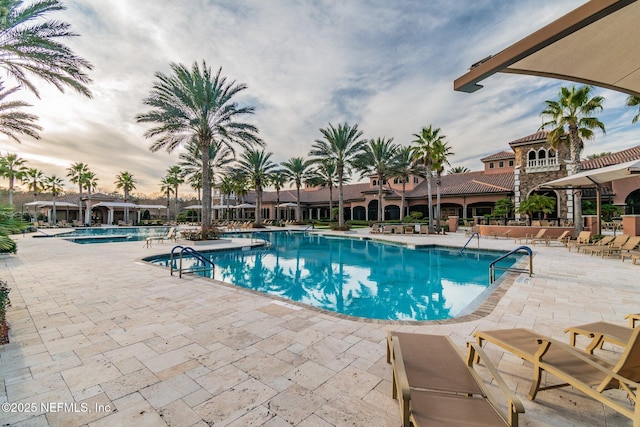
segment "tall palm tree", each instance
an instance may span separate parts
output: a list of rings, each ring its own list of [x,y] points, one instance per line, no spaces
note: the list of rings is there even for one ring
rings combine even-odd
[[[95,173],[87,169],[87,170],[83,172],[80,178],[81,184],[87,191],[88,196],[85,216],[84,220],[86,225],[91,225],[92,221],[92,194],[96,191],[98,179]]]
[[[170,221],[170,211],[169,207],[170,207],[171,194],[173,193],[174,189],[174,183],[167,177],[169,176],[165,176],[161,181],[161,193],[166,194],[167,202],[167,221]]]
[[[626,106],[633,107],[640,107],[640,97],[630,96],[627,97]],[[640,109],[639,109],[637,114],[633,117],[632,122],[633,124],[637,123],[640,118]]]
[[[327,187],[329,191],[329,218],[331,222],[333,219],[333,188],[336,183],[336,169],[335,162],[329,160],[317,162],[316,166],[312,172],[313,176],[313,182],[317,185],[321,185]]]
[[[56,202],[56,198],[63,193],[63,182],[62,178],[53,175],[45,178],[44,183],[46,190],[52,194],[52,212],[51,223],[56,225],[57,221]]]
[[[235,183],[232,176],[223,176],[220,182],[220,191],[223,196],[226,196],[226,219],[229,220],[231,219],[230,214],[230,196],[234,193],[235,187]]]
[[[288,179],[286,174],[284,170],[279,169],[273,171],[270,175],[270,183],[276,191],[276,220],[279,224],[280,220],[280,210],[279,206],[280,202],[280,191]]]
[[[8,153],[4,156],[0,156],[0,177],[8,178],[9,184],[9,205],[13,208],[13,202],[14,184],[16,179],[22,180],[28,168],[25,166],[26,160],[19,157],[17,154]]]
[[[450,168],[447,172],[447,174],[454,174],[465,173],[470,172],[470,169],[464,166],[458,166]]]
[[[199,202],[201,202],[200,190],[203,188],[202,171],[203,166],[201,150],[197,140],[193,139],[186,145],[186,151],[179,155],[180,161],[178,164],[182,169],[188,181],[197,192]],[[232,150],[218,141],[214,141],[209,147],[209,167],[210,185],[214,186],[216,171],[223,168],[233,161],[234,157]]]
[[[361,139],[362,131],[358,130],[358,124],[352,126],[347,123],[339,124],[336,128],[329,122],[329,127],[324,129],[320,129],[324,139],[320,140],[316,140],[312,147],[310,154],[315,157],[316,161],[333,161],[336,167],[337,179],[339,190],[339,212],[338,217],[340,230],[345,228],[344,215],[344,194],[343,185],[345,178],[349,173],[355,159],[362,149],[366,141]]]
[[[29,75],[34,75],[57,87],[62,92],[66,86],[90,98],[92,94],[86,86],[91,81],[83,70],[91,70],[92,66],[89,62],[74,54],[71,49],[58,41],[78,35],[70,31],[70,24],[55,20],[43,21],[44,16],[51,12],[61,11],[66,8],[57,0],[37,0],[23,7],[23,0],[1,0],[0,5],[0,66],[22,86],[26,87],[39,97],[39,93],[36,87],[29,79]]]
[[[184,184],[184,175],[182,170],[179,165],[174,165],[167,169],[166,180],[173,186],[174,200],[174,207],[177,220],[178,209],[179,211],[178,202],[178,191],[179,185]]]
[[[34,203],[36,200],[36,198],[39,191],[42,190],[42,184],[44,177],[43,172],[36,168],[27,169],[23,178],[23,184],[27,184],[29,191],[33,191],[34,199]]]
[[[126,171],[121,171],[116,177],[115,185],[117,189],[122,189],[124,193],[124,201],[125,205],[124,212],[124,219],[125,223],[129,223],[129,209],[127,205],[129,197],[130,192],[136,188],[136,184],[137,182],[134,177],[130,172]]]
[[[557,100],[545,100],[546,107],[541,113],[542,117],[549,116],[550,120],[543,123],[541,129],[548,127],[552,128],[547,137],[548,142],[556,148],[562,143],[568,144],[570,151],[570,170],[572,175],[580,172],[580,160],[584,146],[583,139],[588,140],[594,137],[594,130],[598,129],[605,133],[605,125],[593,115],[603,110],[603,96],[591,96],[593,86],[584,85],[577,88],[573,85],[570,89],[566,87],[561,87]],[[574,205],[573,203],[575,233],[582,231],[581,191],[577,189],[574,193]]]
[[[254,107],[239,107],[233,98],[248,87],[244,84],[233,82],[227,83],[226,77],[221,76],[221,67],[214,76],[204,60],[201,67],[195,62],[190,70],[182,64],[171,63],[172,75],[166,75],[160,72],[155,73],[156,80],[149,96],[143,102],[151,108],[150,112],[137,115],[136,120],[142,123],[153,123],[157,125],[144,133],[147,138],[158,137],[157,141],[149,148],[154,152],[164,147],[170,152],[179,145],[188,143],[195,138],[200,146],[202,158],[203,203],[203,212],[202,231],[204,236],[207,227],[211,225],[211,186],[205,184],[211,181],[209,166],[209,148],[215,140],[234,150],[234,145],[246,148],[262,144],[257,127],[239,120],[243,116],[253,114]]]
[[[313,162],[300,157],[293,157],[281,164],[284,169],[284,172],[287,177],[289,182],[296,186],[296,220],[301,223],[302,220],[300,202],[300,189],[305,182],[311,177],[311,173],[310,168]]]
[[[264,187],[269,184],[270,173],[277,165],[270,160],[271,152],[266,153],[262,150],[249,149],[243,152],[238,162],[238,167],[246,177],[248,181],[255,190],[256,194],[255,219],[255,223],[256,227],[262,227],[262,196]]]
[[[436,173],[436,187],[437,191],[436,202],[436,227],[440,230],[441,213],[440,210],[441,203],[440,199],[441,193],[441,177],[446,165],[450,165],[448,158],[454,154],[447,142],[440,138],[439,140],[435,141],[433,147],[433,166]]]
[[[434,143],[446,137],[440,134],[441,128],[433,128],[431,124],[427,127],[423,127],[420,133],[412,135],[417,138],[413,142],[416,146],[413,146],[414,160],[424,165],[427,173],[427,185],[429,232],[434,232],[433,213],[432,188],[433,155],[434,147]]]
[[[426,177],[426,170],[423,165],[413,161],[413,151],[411,147],[404,146],[399,148],[393,163],[393,167],[391,173],[391,177],[399,179],[402,183],[401,198],[401,220],[406,214],[405,210],[406,200],[406,185],[412,177],[417,176],[422,177]]]
[[[78,221],[83,224],[82,207],[82,200],[84,184],[85,184],[84,179],[86,174],[89,170],[87,164],[80,162],[76,162],[67,168],[67,176],[72,184],[77,184],[79,191],[79,202],[78,200],[79,208]]]
[[[4,90],[4,85],[0,80],[0,133],[4,134],[16,142],[21,143],[16,134],[23,134],[32,137],[36,139],[40,139],[38,131],[43,129],[35,123],[39,118],[35,115],[20,111],[20,108],[32,106],[29,104],[20,100],[10,101],[4,99],[20,89],[16,87]]]
[[[378,205],[377,220],[384,221],[384,210],[382,205],[383,199],[383,184],[392,174],[393,165],[399,148],[398,144],[392,144],[393,138],[383,138],[371,139],[364,145],[361,153],[357,156],[354,164],[357,170],[364,174],[374,174],[378,182]]]

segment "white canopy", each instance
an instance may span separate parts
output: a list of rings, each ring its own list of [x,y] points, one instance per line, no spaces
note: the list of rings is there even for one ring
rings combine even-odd
[[[280,208],[287,207],[297,207],[297,204],[292,202],[285,202],[287,203],[282,203],[277,205],[276,207]]]
[[[118,208],[126,208],[124,207],[132,208],[136,208],[139,206],[133,203],[115,202],[100,202],[92,206],[93,208],[97,207]]]
[[[246,208],[255,208],[256,206],[252,204],[246,203],[242,203],[244,204],[234,205],[236,206],[231,206],[231,208],[239,209]]]
[[[53,206],[53,201],[36,201],[32,202],[24,203],[24,207],[25,206],[46,207]],[[73,203],[60,201],[56,201],[55,203],[56,207],[71,207],[78,208],[78,205]]]
[[[579,173],[542,184],[541,187],[562,188],[566,188],[571,187],[575,188],[586,187],[593,187],[600,184],[627,178],[640,174],[640,159],[632,161],[591,170],[584,171]]]

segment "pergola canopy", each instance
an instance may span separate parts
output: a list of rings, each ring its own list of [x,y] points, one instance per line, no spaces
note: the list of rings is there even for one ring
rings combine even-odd
[[[468,72],[454,81],[454,91],[473,92],[483,87],[478,83],[497,72],[521,74],[554,78],[588,84],[623,92],[640,98],[640,56],[638,52],[638,42],[640,38],[640,3],[636,0],[592,0],[498,53],[473,64]]]

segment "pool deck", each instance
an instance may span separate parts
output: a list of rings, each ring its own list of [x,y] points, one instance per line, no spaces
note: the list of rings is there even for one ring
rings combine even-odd
[[[81,245],[53,238],[37,238],[17,236],[18,255],[0,258],[0,278],[10,283],[12,307],[7,312],[11,343],[0,347],[0,402],[13,403],[14,412],[0,411],[0,424],[16,426],[208,426],[397,426],[401,423],[397,402],[391,398],[391,369],[385,360],[385,342],[387,330],[449,335],[462,351],[475,330],[525,327],[566,342],[563,327],[602,320],[626,325],[624,314],[640,312],[640,265],[571,252],[560,246],[534,246],[534,277],[514,274],[501,281],[501,298],[494,297],[480,312],[461,321],[408,324],[355,320],[291,304],[236,287],[197,277],[173,278],[166,269],[140,261],[145,256],[169,252],[172,244],[167,242],[147,248],[140,242]],[[488,345],[488,353],[510,387],[522,401],[527,412],[520,417],[521,426],[632,426],[631,421],[569,387],[541,392],[533,403],[526,399],[533,369],[517,358]],[[369,235],[366,229],[354,234],[414,244],[463,245],[467,239],[462,232],[443,235]],[[480,238],[479,248],[509,250],[518,246],[513,240]],[[607,345],[597,354],[614,360],[621,350]],[[630,406],[622,392],[606,392]],[[235,240],[211,245],[218,248],[239,243]]]

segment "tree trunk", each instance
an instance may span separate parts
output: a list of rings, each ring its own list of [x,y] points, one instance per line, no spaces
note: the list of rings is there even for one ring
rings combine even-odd
[[[297,194],[296,198],[297,202],[296,211],[296,220],[297,222],[301,222],[302,218],[301,220],[300,201],[300,186],[297,182],[296,184]]]
[[[339,227],[342,228],[344,227],[344,219],[343,212],[344,200],[343,185],[343,181],[344,165],[338,165],[338,170],[339,192],[339,211],[338,213]]]
[[[571,166],[571,174],[573,175],[579,173],[581,169],[580,159],[582,148],[582,142],[578,134],[577,126],[571,126],[569,130]],[[576,236],[583,230],[582,219],[582,210],[581,206],[582,190],[573,190],[573,206],[574,233]]]
[[[211,224],[211,209],[212,205],[211,180],[209,166],[209,149],[210,141],[201,140],[200,145],[202,161],[202,180],[203,184],[202,205],[202,235],[206,235],[206,230]]]
[[[436,210],[436,224],[439,231],[440,231],[441,221],[441,217],[440,206],[441,202],[440,199],[440,195],[441,181],[439,176],[438,175],[436,185],[437,185],[437,189]]]
[[[379,188],[378,193],[378,220],[380,221],[384,221],[384,212],[382,206],[382,199],[383,189],[382,185],[383,183],[382,176],[378,175]]]
[[[429,171],[427,175],[427,186],[428,208],[428,213],[429,229],[429,233],[430,233],[434,232],[433,215],[433,205],[432,196],[431,175],[431,171]]]
[[[402,182],[402,186],[401,203],[401,207],[400,216],[401,222],[406,215],[405,214],[405,199],[406,183],[403,177]]]
[[[256,226],[261,226],[262,222],[261,214],[262,200],[262,189],[260,184],[259,184],[257,185],[256,186],[256,201],[255,216],[256,220],[255,222]]]
[[[280,200],[280,190],[278,189],[276,189],[277,198],[276,203],[276,221],[278,224],[279,226],[280,220],[280,206],[279,208]]]

